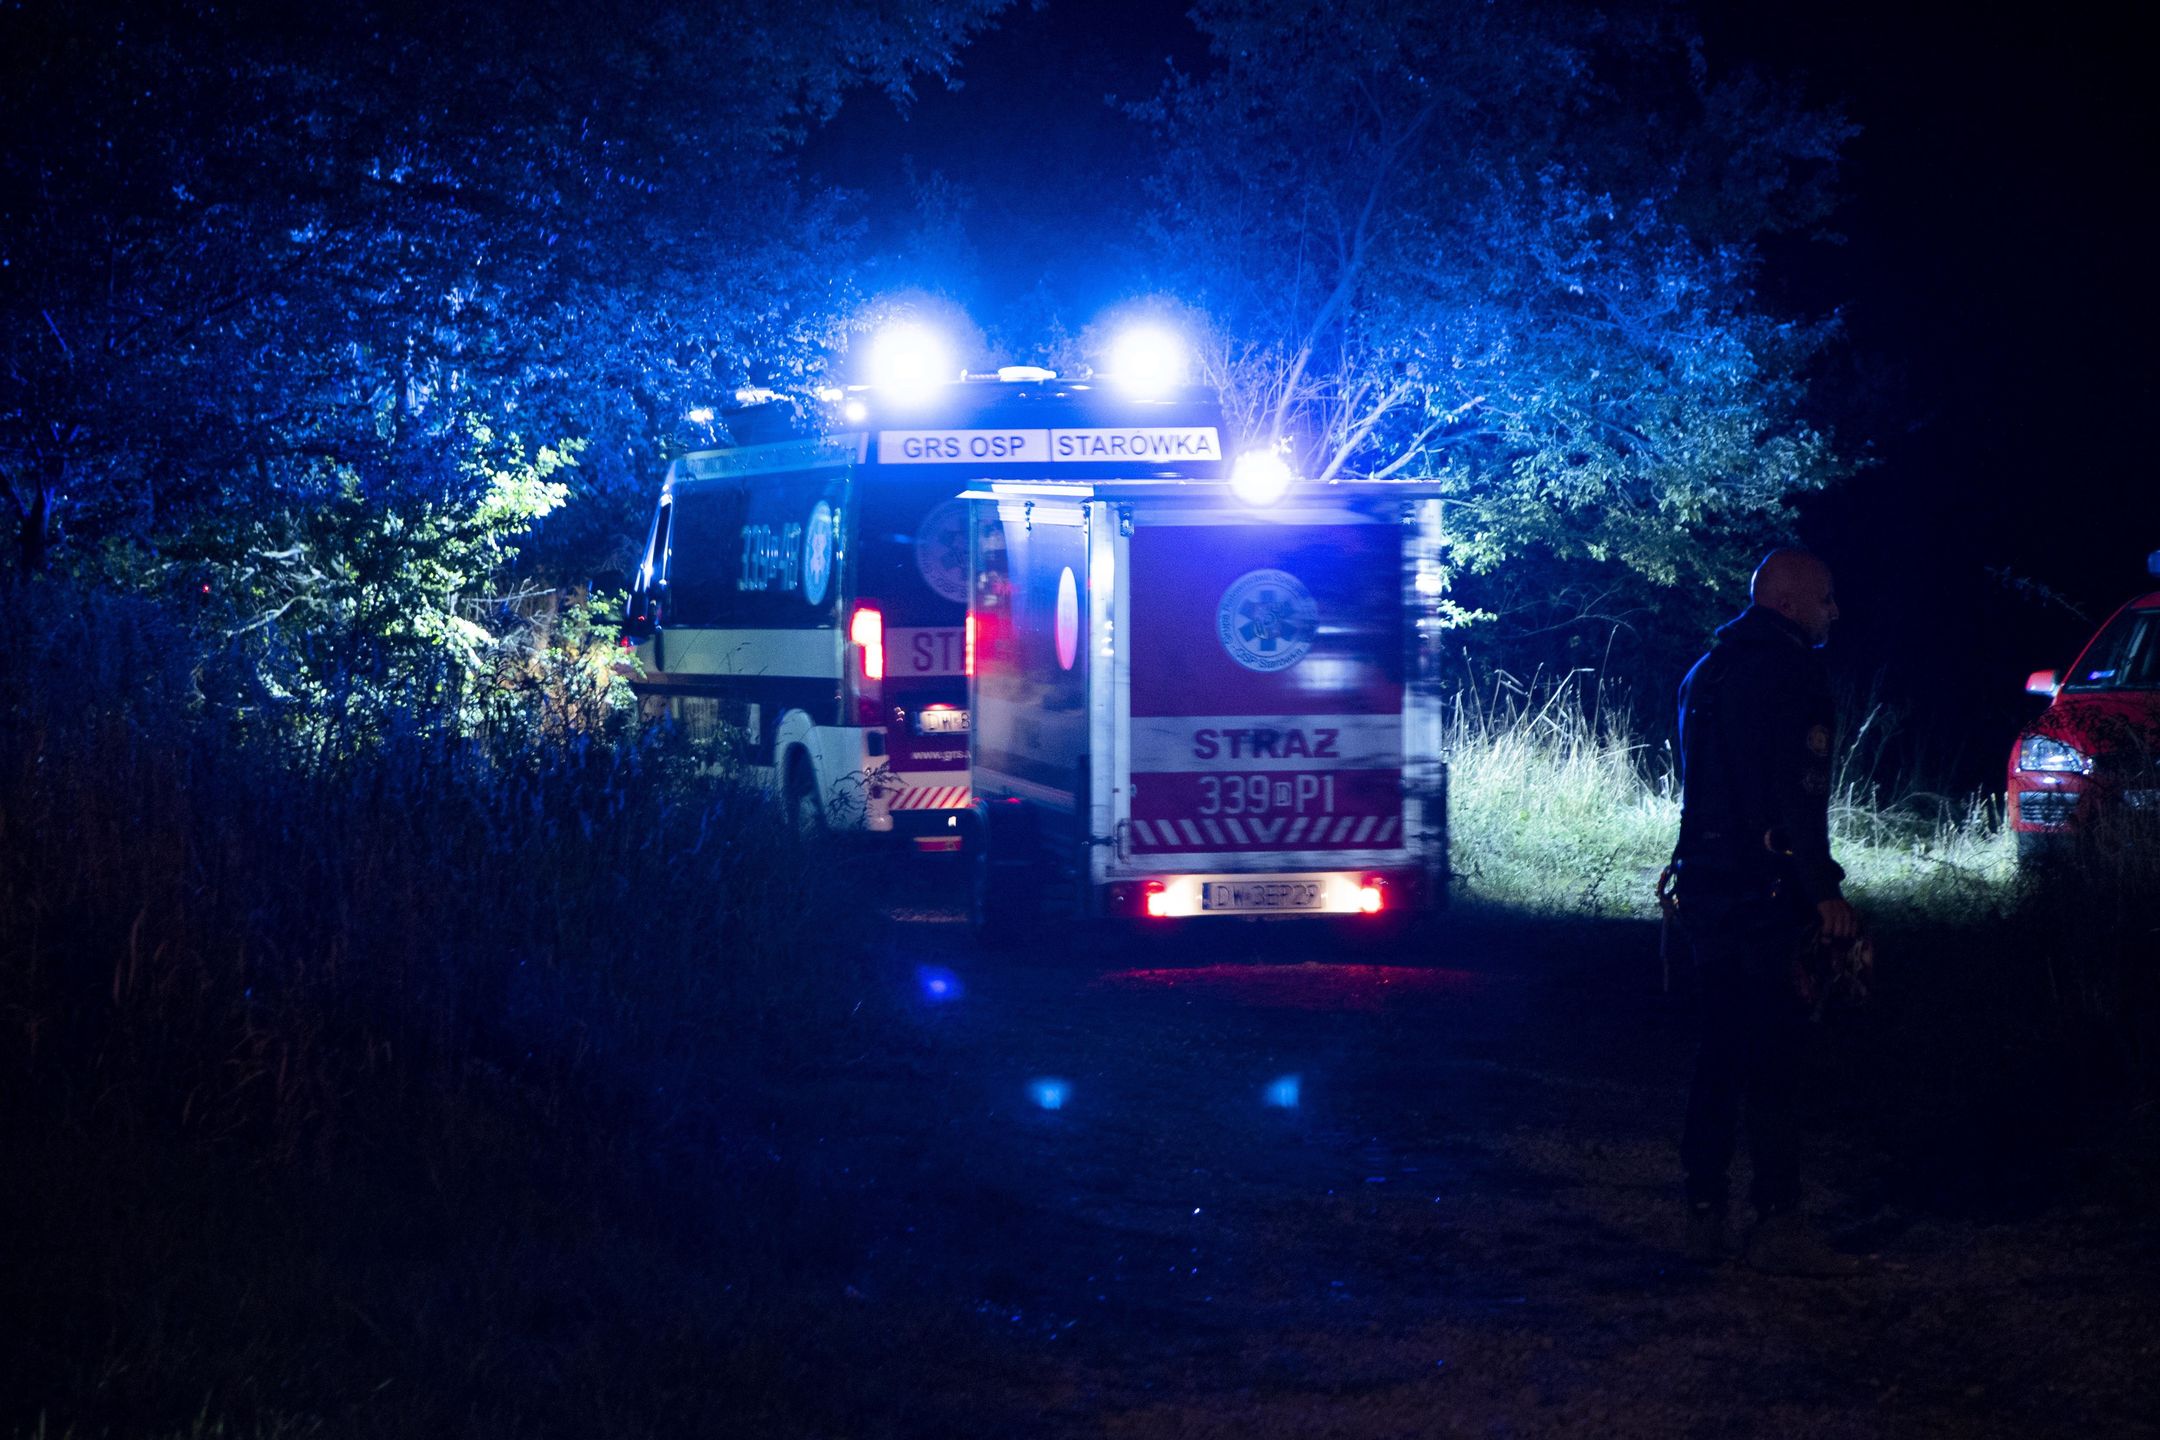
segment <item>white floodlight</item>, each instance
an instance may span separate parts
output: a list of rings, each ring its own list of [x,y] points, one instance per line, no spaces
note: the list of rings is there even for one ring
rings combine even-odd
[[[873,342],[870,361],[872,383],[906,396],[921,396],[947,381],[954,373],[950,350],[942,337],[925,325],[907,321],[882,331]]]
[[[1274,450],[1255,450],[1242,455],[1235,464],[1230,482],[1231,491],[1244,503],[1256,507],[1272,505],[1286,493],[1294,478],[1287,460]]]
[[[1185,381],[1187,360],[1185,346],[1177,334],[1159,325],[1140,325],[1127,330],[1118,337],[1112,348],[1110,373],[1120,387],[1133,395],[1145,398],[1161,396]]]
[[[844,402],[843,409],[844,419],[851,424],[860,423],[866,419],[868,414],[868,407],[861,399],[851,399]]]
[[[685,420],[693,424],[703,425],[712,423],[715,417],[715,410],[709,406],[697,406],[689,409],[685,414]]]

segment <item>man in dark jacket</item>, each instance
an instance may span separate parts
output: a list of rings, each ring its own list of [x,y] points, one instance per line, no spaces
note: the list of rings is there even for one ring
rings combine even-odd
[[[1747,1239],[1746,1258],[1759,1269],[1788,1274],[1837,1275],[1858,1267],[1819,1238],[1801,1215],[1796,1111],[1807,1009],[1796,970],[1803,944],[1852,939],[1858,920],[1839,890],[1843,872],[1831,856],[1828,820],[1834,714],[1826,673],[1817,652],[1839,612],[1828,566],[1807,552],[1782,548],[1766,557],[1752,579],[1750,608],[1717,631],[1714,647],[1693,667],[1679,689],[1683,811],[1676,855],[1678,918],[1696,965],[1702,1036],[1682,1146],[1690,1208],[1687,1249],[1694,1259],[1712,1263],[1724,1257],[1728,1173],[1744,1100],[1759,1222]]]

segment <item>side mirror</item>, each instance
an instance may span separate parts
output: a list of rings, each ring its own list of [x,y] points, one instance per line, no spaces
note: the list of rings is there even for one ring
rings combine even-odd
[[[2053,698],[2059,689],[2059,679],[2058,672],[2054,670],[2039,670],[2031,673],[2026,680],[2025,687],[2026,693]]]

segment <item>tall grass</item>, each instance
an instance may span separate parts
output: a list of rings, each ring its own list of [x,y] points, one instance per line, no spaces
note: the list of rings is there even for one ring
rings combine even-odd
[[[219,659],[154,610],[108,597],[21,594],[0,664],[0,1150],[0,1229],[21,1243],[0,1302],[0,1432],[49,1410],[68,1425],[170,1433],[204,1411],[244,1432],[260,1415],[334,1413],[390,1372],[419,1378],[388,1403],[411,1434],[526,1404],[524,1367],[605,1370],[613,1326],[680,1323],[724,1335],[719,1296],[806,1222],[786,1185],[771,1189],[757,1095],[775,1073],[842,1063],[886,1038],[865,910],[830,903],[848,885],[761,794],[659,734],[459,733],[426,708],[380,712],[359,732],[217,706]],[[676,1231],[705,1237],[679,1267],[703,1288],[666,1316],[646,1315],[637,1280],[671,1274],[661,1254]],[[530,1360],[530,1308],[613,1318],[570,1326],[562,1349]],[[530,1404],[560,1414],[561,1376]],[[720,1254],[706,1248],[715,1229],[742,1237]]]
[[[416,715],[388,715],[360,748],[293,740],[282,725],[216,715],[194,704],[184,641],[147,613],[113,601],[11,653],[0,673],[0,959],[8,1024],[0,1054],[28,1092],[54,1102],[96,1093],[95,1113],[110,1123],[172,1123],[208,1133],[261,1132],[282,1152],[335,1143],[356,1089],[442,1094],[484,1069],[512,1076],[544,1105],[628,1079],[677,1092],[692,1079],[841,1044],[861,995],[859,923],[822,905],[830,887],[761,792],[702,771],[659,736],[540,743],[462,736]]]
[[[1680,806],[1677,760],[1669,744],[1649,744],[1638,737],[1627,712],[1603,706],[1596,694],[1566,683],[1534,689],[1502,675],[1488,690],[1458,692],[1449,710],[1443,736],[1449,759],[1454,862],[1471,897],[1542,912],[1612,917],[1655,915],[1654,884],[1677,838]],[[1859,902],[1957,913],[1974,905],[2009,904],[2017,887],[2013,853],[1996,801],[1978,795],[1955,801],[1913,790],[1886,802],[1876,778],[1847,763],[1838,772],[1832,815],[1834,850],[1850,874],[1849,889]],[[1872,717],[1859,727],[1847,754],[1861,753]]]
[[[1443,742],[1449,761],[1451,857],[1471,897],[1517,908],[1592,916],[1643,915],[1655,913],[1654,885],[1677,835],[1679,808],[1668,757],[1631,738],[1623,715],[1603,710],[1576,686],[1564,683],[1535,690],[1502,676],[1489,691],[1458,691],[1445,720]]]
[[[1867,773],[1864,723],[1837,774],[1832,810],[1834,853],[1848,871],[1847,891],[1876,937],[1875,997],[1859,1023],[1834,1028],[1847,1101],[1872,1125],[1901,1129],[1891,1144],[1924,1159],[1921,1184],[1981,1191],[2006,1184],[2002,1173],[1975,1179],[1980,1169],[2015,1170],[2014,1183],[2044,1185],[2063,1171],[2062,1147],[2079,1144],[2101,1169],[2129,1171],[2137,1195],[2160,1196],[2160,826],[2132,814],[2106,832],[2087,835],[2052,865],[2020,867],[1995,797],[1949,800]],[[1624,718],[1567,686],[1537,692],[1504,680],[1486,694],[1460,696],[1447,719],[1454,864],[1471,903],[1580,919],[1657,916],[1654,885],[1675,841],[1680,813],[1673,753],[1633,738]]]

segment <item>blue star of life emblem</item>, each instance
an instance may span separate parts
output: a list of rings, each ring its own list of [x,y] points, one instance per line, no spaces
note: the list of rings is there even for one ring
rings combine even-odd
[[[1318,631],[1318,607],[1309,591],[1296,576],[1278,569],[1261,569],[1243,574],[1226,589],[1218,606],[1217,634],[1226,652],[1242,667],[1264,673],[1286,669],[1301,660],[1310,650]]]

